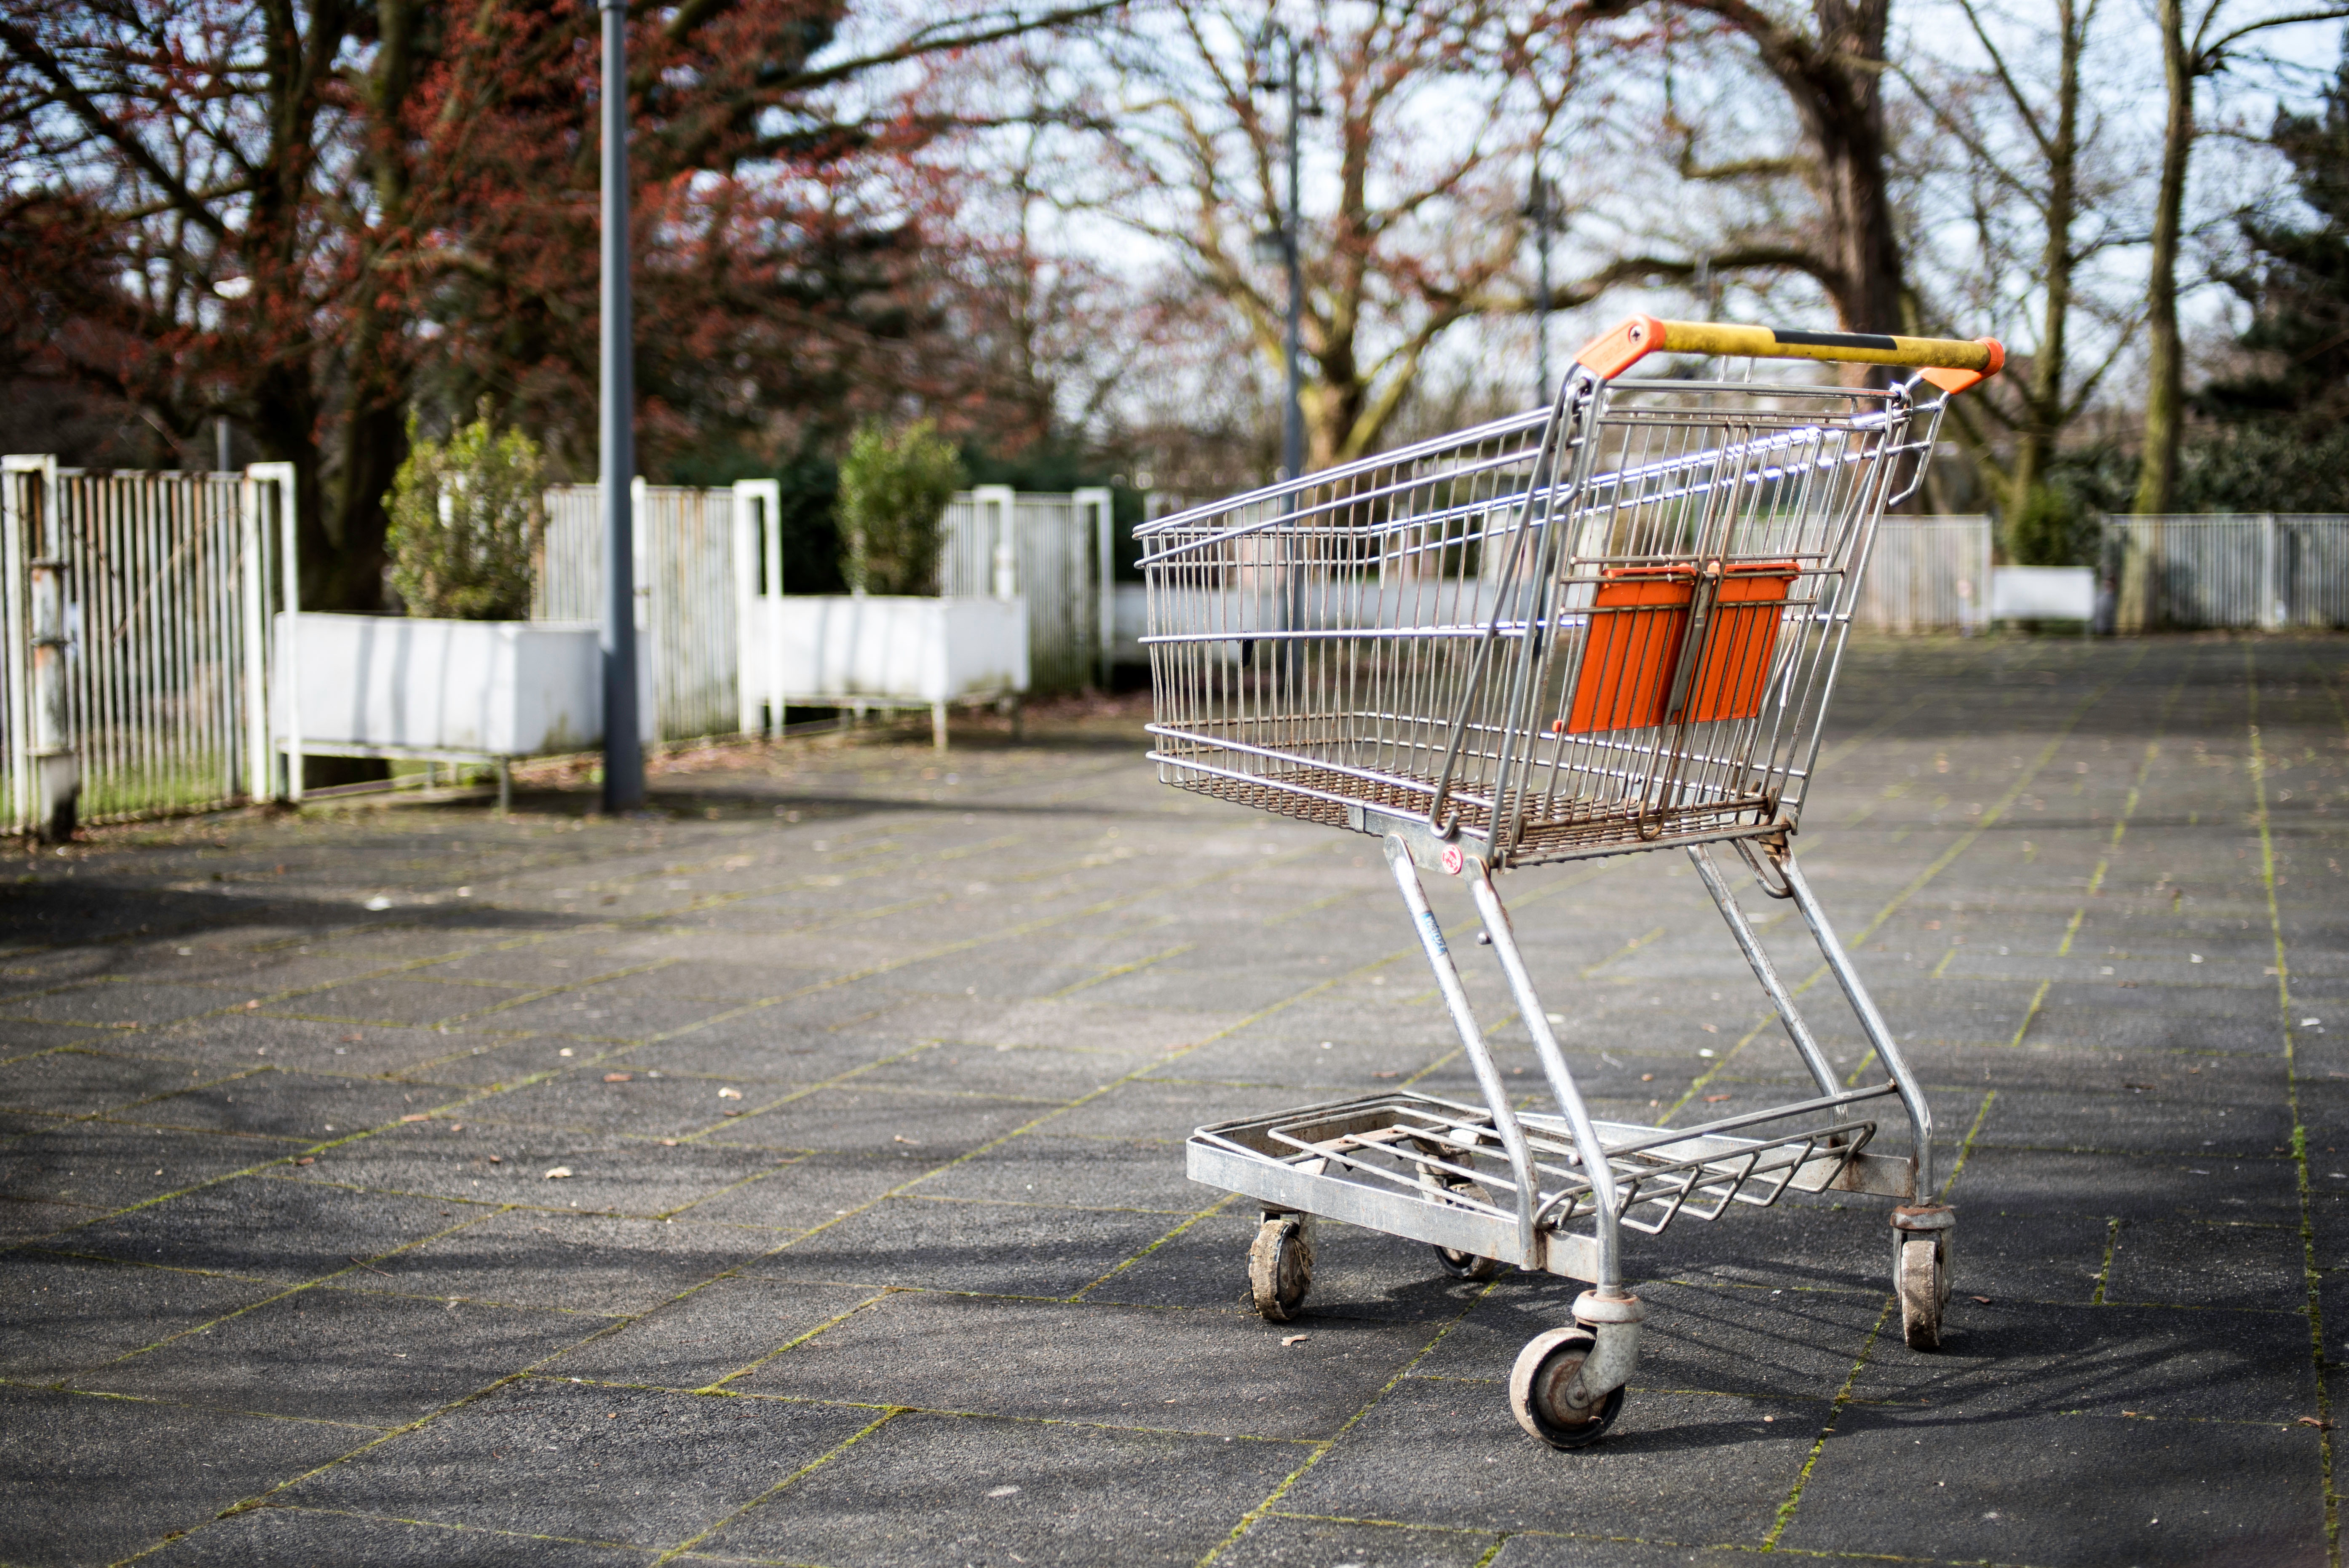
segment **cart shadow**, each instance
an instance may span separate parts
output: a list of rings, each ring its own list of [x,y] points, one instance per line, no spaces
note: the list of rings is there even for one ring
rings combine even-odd
[[[2038,1302],[1953,1303],[1940,1351],[1916,1352],[1902,1343],[1898,1315],[1885,1315],[1886,1297],[1855,1281],[1833,1291],[1733,1289],[1651,1281],[1637,1288],[1651,1307],[1626,1421],[1607,1445],[1665,1453],[1784,1438],[1785,1410],[1764,1424],[1762,1411],[1649,1427],[1635,1418],[1640,1407],[1665,1391],[1774,1404],[1787,1400],[1816,1413],[1817,1428],[1969,1426],[2083,1415],[2150,1421],[2202,1421],[2221,1411],[2235,1420],[2290,1426],[2316,1407],[2304,1318],[2291,1313],[2230,1313],[2221,1326],[2206,1312],[2171,1306],[2118,1307]],[[1520,1291],[1506,1280],[1461,1325],[1493,1348],[1479,1376],[1506,1378],[1505,1353],[1568,1319],[1578,1282],[1543,1279]]]
[[[559,929],[600,923],[592,918],[471,904],[405,905],[394,911],[366,912],[348,898],[308,898],[274,892],[259,897],[182,891],[98,876],[13,887],[0,902],[0,940],[63,946],[137,938],[157,939],[246,927],[298,928],[316,930],[362,926],[371,929]]]

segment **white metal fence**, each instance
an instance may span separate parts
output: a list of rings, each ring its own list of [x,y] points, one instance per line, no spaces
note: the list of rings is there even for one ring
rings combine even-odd
[[[738,668],[739,617],[742,612],[744,534],[763,531],[777,504],[775,482],[751,482],[723,489],[655,486],[636,482],[633,506],[639,657],[650,662],[658,736],[667,741],[734,732],[744,723]],[[547,526],[537,565],[533,619],[601,622],[604,613],[603,535],[599,485],[550,489],[546,498]]]
[[[2349,514],[2239,514],[2130,516],[2106,520],[2104,571],[2117,586],[2120,630],[2218,628],[2338,628],[2349,626]]]
[[[0,473],[0,832],[42,827],[59,777],[78,776],[83,820],[194,810],[283,791],[265,719],[271,671],[264,628],[286,591],[279,567],[292,533],[295,480],[287,464],[260,464],[240,475],[78,472],[39,455],[6,457]],[[756,729],[771,716],[743,700],[761,684],[741,680],[740,627],[771,602],[781,585],[778,487],[770,480],[716,490],[638,487],[639,624],[662,737],[681,738]],[[2349,628],[2349,514],[2251,514],[2114,518],[2106,523],[2104,573],[2120,590],[2120,628]],[[1020,593],[1028,600],[1036,690],[1086,685],[1119,648],[1109,492],[1039,496],[984,486],[955,498],[947,516],[940,586],[953,594]],[[1960,516],[1885,519],[1852,610],[1857,625],[1898,632],[1979,628],[1986,617],[1992,531],[1987,518]],[[533,615],[543,619],[601,620],[602,561],[597,495],[593,486],[553,491]]]
[[[1921,517],[1889,516],[1882,519],[1860,578],[1852,609],[1855,626],[1904,634],[1978,627],[1983,622],[1992,567],[1992,527],[1986,516],[1954,514]]]
[[[757,729],[772,720],[770,672],[755,671],[746,682],[740,661],[773,649],[772,636],[741,636],[774,620],[774,598],[791,587],[781,578],[780,490],[774,481],[748,481],[722,490],[652,486],[639,482],[634,490],[639,649],[651,665],[659,736],[668,741]],[[1055,495],[988,486],[954,495],[943,520],[938,579],[942,594],[973,597],[1025,597],[1030,613],[1031,691],[1073,691],[1090,684],[1105,670],[1113,644],[1112,492],[1103,487]],[[540,554],[532,617],[546,620],[601,620],[603,571],[599,486],[554,488],[547,494],[547,529]]]
[[[983,486],[954,495],[946,512],[941,546],[939,591],[949,596],[1024,596],[1029,607],[1030,691],[1040,693],[1076,691],[1104,680],[1115,649],[1112,494],[1103,487],[1064,493],[1017,493],[1008,486]]]
[[[2349,514],[2205,514],[2104,518],[2099,575],[2116,594],[2117,630],[2126,633],[2161,629],[2336,629],[2349,628]],[[1987,620],[1993,527],[1983,516],[1885,518],[1854,607],[1856,625],[1897,632],[1978,628]]]
[[[41,455],[5,459],[5,507],[0,509],[0,627],[5,627],[5,825],[13,832],[54,824],[59,799],[82,821],[101,821],[215,806],[274,793],[275,768],[265,725],[265,628],[284,535],[291,528],[294,476],[288,464],[259,464],[242,475],[78,471]]]

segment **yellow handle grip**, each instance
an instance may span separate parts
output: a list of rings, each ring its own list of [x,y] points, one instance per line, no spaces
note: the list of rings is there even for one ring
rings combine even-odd
[[[1757,326],[1674,321],[1637,315],[1585,347],[1577,361],[1609,381],[1651,353],[1659,351],[1730,357],[1893,365],[1921,369],[1927,380],[1948,392],[1960,392],[2001,371],[2005,355],[1996,339],[1951,340],[1869,334],[1777,330]]]

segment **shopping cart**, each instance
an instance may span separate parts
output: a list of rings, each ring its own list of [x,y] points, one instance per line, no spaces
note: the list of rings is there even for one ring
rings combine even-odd
[[[1248,1272],[1257,1310],[1277,1323],[1299,1313],[1310,1284],[1317,1215],[1430,1243],[1453,1274],[1484,1281],[1509,1263],[1589,1282],[1568,1324],[1536,1336],[1516,1359],[1509,1397],[1526,1430],[1559,1449],[1595,1442],[1619,1414],[1646,1309],[1623,1287],[1618,1236],[1807,1190],[1893,1197],[1894,1282],[1909,1345],[1936,1347],[1949,1292],[1953,1210],[1934,1199],[1931,1116],[1923,1094],[1799,867],[1792,846],[1861,571],[1879,517],[1919,487],[1947,399],[2000,370],[1999,344],[1790,331],[1634,317],[1585,348],[1554,405],[1184,513],[1143,527],[1159,776],[1179,788],[1330,826],[1378,835],[1482,1094],[1481,1106],[1401,1090],[1201,1127],[1188,1142],[1189,1176],[1261,1203]],[[1819,1091],[1804,1100],[1672,1128],[1592,1119],[1568,1065],[1492,879],[1506,869],[1677,846],[1684,848]],[[1806,1024],[1711,853],[1730,843],[1772,896],[1792,900],[1888,1077],[1846,1088]],[[1464,878],[1555,1101],[1555,1112],[1518,1107],[1498,1074],[1418,874],[1423,867]],[[1867,386],[1753,380],[1756,360],[1913,368],[1916,377]],[[1745,360],[1746,379],[1622,379],[1650,354]],[[1907,1152],[1882,1153],[1876,1134],[1895,1103],[1908,1124]]]

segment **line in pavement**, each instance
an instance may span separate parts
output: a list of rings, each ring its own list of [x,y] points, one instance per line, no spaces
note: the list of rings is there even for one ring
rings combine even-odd
[[[2341,1564],[2340,1515],[2321,1293],[2321,1272],[2317,1265],[2306,1128],[2300,1105],[2296,1030],[2292,1014],[2290,969],[2276,890],[2275,859],[2266,783],[2266,763],[2256,641],[2243,644],[2252,783],[2261,854],[2260,870],[2273,948],[2277,1001],[2302,1232],[2303,1276],[2316,1396],[2321,1477],[2328,1559],[2333,1568]]]

